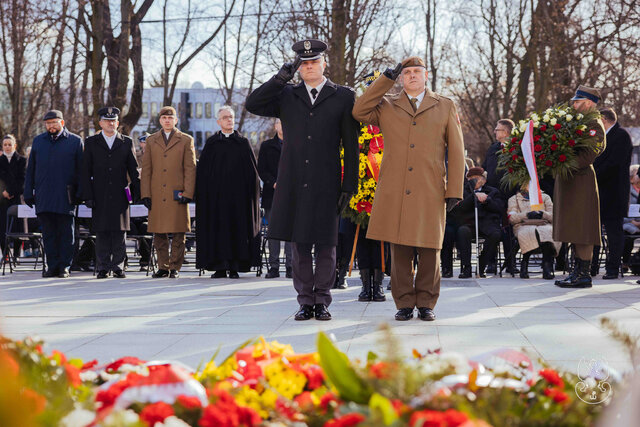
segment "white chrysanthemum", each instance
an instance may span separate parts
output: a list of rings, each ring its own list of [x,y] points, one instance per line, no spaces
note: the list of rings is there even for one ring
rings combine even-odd
[[[557,115],[561,117],[567,114],[565,110],[561,109],[559,111],[558,109]]]
[[[77,408],[71,412],[64,417],[60,422],[60,426],[65,427],[84,427],[90,424],[94,421],[96,414],[92,411],[80,408]]]
[[[549,121],[550,125],[555,126],[557,123],[557,119],[555,118],[553,118]]]
[[[567,122],[570,122],[573,118],[574,117],[570,114],[567,114],[565,118]]]
[[[546,113],[543,117],[543,121],[545,122],[549,122],[550,118],[551,117],[547,114]]]
[[[534,121],[539,121],[539,116],[535,113],[534,112],[531,116],[531,119]]]
[[[538,128],[539,126],[539,121],[534,121],[533,126],[534,124],[534,128]]]

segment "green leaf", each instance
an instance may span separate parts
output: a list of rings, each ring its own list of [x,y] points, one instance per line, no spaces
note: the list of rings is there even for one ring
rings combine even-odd
[[[369,406],[371,410],[374,414],[378,415],[382,418],[384,425],[388,426],[398,419],[398,416],[390,400],[387,398],[377,393],[373,393],[371,397],[369,402]]]
[[[361,404],[366,404],[368,403],[372,393],[370,386],[361,378],[357,374],[351,365],[346,355],[338,350],[335,346],[323,332],[319,332],[317,342],[318,351],[320,358],[320,363],[326,376],[339,392],[341,398],[347,401],[351,401]]]

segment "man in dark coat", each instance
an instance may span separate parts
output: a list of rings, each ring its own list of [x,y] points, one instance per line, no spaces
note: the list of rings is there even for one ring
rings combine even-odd
[[[276,119],[274,126],[276,133],[274,137],[263,142],[260,147],[257,166],[258,172],[263,182],[262,199],[262,207],[265,211],[265,216],[269,222],[273,199],[273,195],[275,190],[283,141],[282,125],[280,119]],[[279,261],[281,242],[275,239],[268,239],[269,255],[269,269],[264,278],[275,278],[279,277]],[[291,261],[291,246],[290,242],[285,242],[285,252],[286,278],[292,278]]]
[[[593,164],[596,175],[600,197],[600,216],[607,235],[608,245],[608,251],[603,279],[617,279],[619,273],[624,244],[623,220],[628,214],[630,183],[628,175],[633,147],[629,133],[617,123],[617,115],[612,108],[601,109],[602,119],[606,132],[607,147]],[[593,253],[591,273],[593,277],[598,274],[600,246],[596,246]]]
[[[43,118],[46,132],[34,137],[26,171],[24,197],[26,205],[35,206],[37,215],[42,227],[45,253],[48,267],[42,276],[47,277],[58,276],[62,278],[68,277],[73,254],[74,232],[74,215],[76,199],[79,195],[78,180],[82,159],[83,145],[80,137],[69,132],[65,127],[62,113],[58,110],[50,110]]]
[[[111,271],[116,278],[125,278],[123,269],[126,255],[125,235],[129,228],[129,202],[139,198],[139,173],[132,139],[117,132],[119,109],[114,107],[104,107],[98,111],[101,132],[86,139],[81,174],[81,187],[86,206],[92,209],[92,230],[96,235],[97,279],[105,279]]]
[[[27,159],[16,152],[17,141],[13,135],[9,134],[2,139],[2,153],[0,156],[0,189],[2,190],[0,196],[0,243],[3,255],[5,252],[5,237],[7,217],[7,209],[11,206],[21,203],[21,196],[23,193]],[[17,248],[20,242],[15,243]],[[15,226],[20,226],[20,224],[15,224]]]
[[[198,269],[215,270],[212,278],[226,278],[228,270],[230,278],[239,278],[238,272],[245,272],[260,262],[259,250],[260,246],[259,180],[256,165],[256,161],[249,141],[234,130],[234,110],[229,106],[223,106],[217,113],[217,121],[222,129],[208,139],[200,156],[196,172],[196,216],[197,220],[196,233],[196,265]]]
[[[284,141],[277,184],[275,191],[268,237],[292,242],[292,265],[294,286],[297,292],[300,309],[295,316],[296,320],[307,320],[315,316],[319,320],[329,320],[331,316],[327,309],[332,300],[330,290],[335,281],[336,251],[339,213],[347,204],[357,186],[358,162],[357,123],[350,114],[356,96],[352,89],[335,84],[323,76],[326,65],[322,52],[328,47],[325,43],[317,40],[304,40],[293,45],[293,50],[299,54],[294,64],[286,63],[275,76],[251,93],[246,102],[246,110],[261,116],[278,117],[282,120]],[[302,82],[295,85],[287,84],[294,76],[299,65]],[[344,148],[344,170],[341,184],[340,145]],[[315,244],[316,271],[313,267],[312,249]]]
[[[475,235],[475,199],[477,199],[478,211],[478,234],[485,239],[482,252],[479,258],[479,269],[478,273],[480,277],[485,277],[485,269],[488,261],[494,259],[498,244],[501,237],[501,224],[503,213],[506,209],[502,194],[500,191],[486,184],[486,172],[480,167],[472,167],[467,174],[468,181],[465,185],[463,199],[451,212],[453,221],[456,227],[456,245],[461,261],[461,270],[459,278],[471,278],[471,245],[472,239]]]

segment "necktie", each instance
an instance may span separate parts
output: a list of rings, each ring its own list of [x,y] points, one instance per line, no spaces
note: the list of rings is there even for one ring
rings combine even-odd
[[[316,88],[312,88],[310,92],[314,100],[316,99],[318,92]]]
[[[417,111],[417,103],[418,99],[416,98],[411,98],[410,101],[412,105],[414,112]]]

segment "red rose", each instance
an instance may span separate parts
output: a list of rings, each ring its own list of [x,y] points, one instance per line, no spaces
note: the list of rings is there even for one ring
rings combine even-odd
[[[516,154],[515,153],[512,157],[513,160],[517,160],[518,159],[518,155]]]
[[[546,157],[544,153],[543,153],[539,155],[539,159],[542,160]]]
[[[516,148],[517,147],[513,146],[509,149],[509,152],[513,152]]]
[[[513,137],[511,140],[512,143],[517,141],[519,139],[517,137]]]
[[[558,146],[557,144],[551,144],[550,147],[551,150],[553,151],[557,150]]]
[[[576,134],[580,136],[584,135],[583,134],[583,131],[579,129],[577,131],[576,129]]]
[[[557,138],[556,134],[553,134],[551,139],[555,142],[557,139]]]
[[[557,123],[559,124],[555,124],[554,127],[555,130],[558,130],[562,128],[561,124]]]
[[[514,169],[513,171],[513,168],[508,168],[508,172],[511,173],[513,173]]]
[[[564,381],[556,371],[552,369],[541,369],[538,373],[544,380],[553,385],[557,387],[564,388]]]
[[[561,154],[558,158],[559,161],[561,162],[565,162],[566,160],[566,156],[563,154]]]
[[[538,144],[537,143],[534,147],[534,149],[536,152],[540,152],[542,150],[542,146]]]
[[[146,406],[142,410],[139,415],[141,420],[151,427],[152,427],[158,422],[162,423],[168,417],[174,415],[174,411],[171,405],[164,402],[158,402]]]
[[[545,165],[550,167],[551,166],[553,165],[553,162],[550,160],[546,160]]]
[[[575,140],[571,139],[569,141],[568,139],[568,144],[570,147],[574,147],[576,144]]]
[[[541,136],[540,135],[536,135],[537,136],[534,136],[533,140],[535,141],[533,142],[538,142],[541,138]]]
[[[541,133],[542,132],[546,131],[547,127],[546,125],[542,125],[540,128]]]

